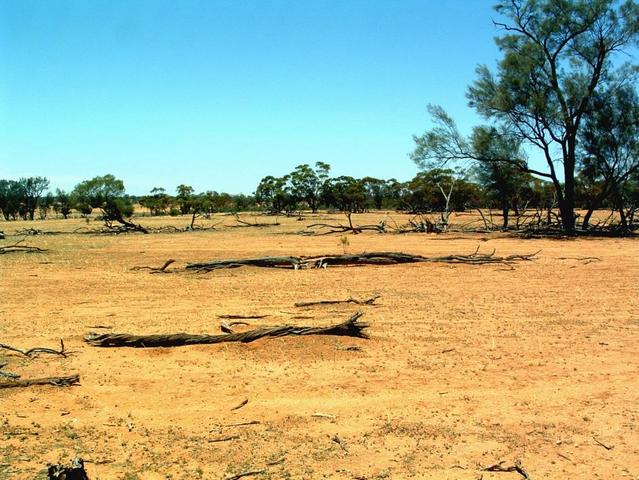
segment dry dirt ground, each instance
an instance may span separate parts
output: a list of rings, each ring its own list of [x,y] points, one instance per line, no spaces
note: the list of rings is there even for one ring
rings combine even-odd
[[[27,243],[49,249],[46,253],[0,255],[0,342],[23,348],[57,345],[61,337],[72,354],[67,359],[44,355],[30,360],[0,350],[0,363],[25,378],[80,373],[82,385],[71,387],[38,386],[0,390],[0,479],[42,479],[44,465],[82,456],[91,479],[222,479],[250,471],[264,471],[248,478],[424,479],[523,479],[517,472],[482,472],[482,468],[502,462],[505,468],[519,460],[532,479],[639,479],[639,243],[633,239],[523,240],[496,234],[396,235],[369,233],[348,237],[348,251],[400,251],[430,256],[495,250],[502,255],[541,251],[535,261],[506,267],[432,264],[293,270],[242,268],[199,274],[179,273],[156,275],[130,269],[137,265],[158,265],[173,257],[178,268],[190,261],[264,255],[341,253],[339,236],[308,237],[294,234],[313,220],[280,219],[280,227],[232,228],[233,217],[219,217],[217,230],[174,234],[100,236],[73,234],[28,237]],[[250,321],[255,326],[281,324],[321,326],[345,320],[360,307],[370,325],[371,340],[321,336],[267,339],[248,344],[224,344],[161,349],[101,349],[84,344],[83,336],[100,324],[127,333],[219,333],[220,314],[263,314],[269,317]],[[377,306],[343,305],[295,309],[295,301],[364,297],[380,293]],[[80,219],[0,224],[8,235],[25,226],[69,232],[85,223]],[[187,218],[140,219],[144,225],[187,224]],[[356,223],[376,223],[384,213],[355,217]],[[583,256],[597,256],[600,260],[578,260]],[[246,406],[231,410],[247,398]]]

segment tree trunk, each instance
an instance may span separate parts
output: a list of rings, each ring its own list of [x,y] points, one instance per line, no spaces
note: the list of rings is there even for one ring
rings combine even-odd
[[[508,228],[509,220],[509,208],[508,206],[504,206],[502,211],[503,213],[503,224],[502,228],[505,230],[509,229]]]
[[[586,230],[587,229],[589,228],[589,223],[592,216],[594,212],[595,208],[593,205],[590,205],[583,219],[582,224],[582,229]]]
[[[574,177],[575,169],[575,158],[576,140],[569,140],[567,158],[564,158],[564,179],[563,198],[559,197],[559,207],[561,215],[561,221],[564,232],[568,235],[575,235],[575,181]]]

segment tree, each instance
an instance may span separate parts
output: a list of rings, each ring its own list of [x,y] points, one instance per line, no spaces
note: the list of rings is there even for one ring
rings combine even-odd
[[[180,213],[184,215],[189,213],[192,207],[193,196],[194,194],[194,189],[190,186],[182,184],[177,187],[177,192],[176,201],[178,206],[180,210]]]
[[[101,209],[101,218],[108,227],[112,227],[114,222],[120,223],[124,227],[147,233],[145,229],[138,225],[126,220],[132,216],[134,209],[131,199],[125,195],[125,189],[123,181],[115,178],[112,174],[102,176],[98,176],[80,183],[74,188],[73,195],[77,200],[78,204],[85,207],[96,208]]]
[[[367,201],[367,205],[378,210],[382,209],[384,205],[384,201],[387,200],[390,195],[390,189],[386,181],[371,177],[365,177],[361,180],[366,192]]]
[[[581,136],[581,147],[583,153],[579,166],[582,187],[587,196],[588,211],[583,219],[583,226],[587,228],[592,211],[601,205],[604,198],[608,197],[619,214],[622,228],[627,231],[629,227],[626,210],[625,187],[639,167],[639,98],[633,86],[626,85],[597,95],[593,98],[590,115],[586,118]]]
[[[49,180],[44,177],[30,177],[26,178],[21,178],[18,182],[21,184],[23,193],[23,203],[24,213],[28,215],[30,220],[34,220],[35,212],[38,207],[38,203],[42,195],[47,189],[49,186]]]
[[[270,175],[263,178],[258,185],[255,193],[256,201],[272,213],[279,213],[283,211],[291,212],[295,210],[296,204],[296,199],[289,184],[290,176],[276,177]]]
[[[322,190],[322,199],[324,203],[341,211],[347,216],[351,229],[353,229],[352,218],[352,213],[360,213],[364,211],[366,199],[366,191],[362,181],[349,176],[340,176],[326,181]]]
[[[297,199],[305,201],[311,209],[313,213],[316,213],[319,207],[320,196],[323,184],[327,181],[330,169],[330,165],[322,162],[316,162],[314,171],[308,164],[299,165],[290,175],[291,192]]]
[[[444,146],[453,147],[439,160],[470,159],[482,162],[502,162],[551,181],[555,188],[563,229],[569,235],[575,232],[575,179],[580,131],[597,91],[624,83],[632,76],[630,66],[614,67],[615,54],[632,44],[639,35],[639,6],[630,0],[620,4],[613,0],[510,0],[497,3],[495,10],[507,18],[508,23],[495,23],[505,32],[496,41],[503,54],[495,76],[486,66],[477,67],[478,78],[468,91],[469,104],[485,117],[499,125],[498,132],[507,137],[513,137],[542,152],[547,167],[544,171],[532,169],[526,162],[516,158],[483,158],[464,148],[467,144],[461,136],[451,138]],[[437,149],[428,148],[428,136],[416,139],[419,145],[412,157],[417,161],[436,158]],[[556,162],[562,166],[561,173],[556,170]]]
[[[524,172],[521,168],[506,162],[478,162],[476,168],[476,174],[480,184],[484,188],[488,200],[502,210],[503,220],[502,228],[507,230],[509,223],[509,213],[512,208],[518,216],[523,200],[523,196],[533,178],[529,174]],[[486,158],[522,158],[524,154],[520,153],[520,143],[516,138],[500,135],[494,128],[478,127],[474,129],[472,140],[474,151],[480,156]]]
[[[26,219],[27,213],[25,198],[26,195],[24,182],[12,180],[0,180],[0,209],[6,221],[11,219],[16,220],[20,216]]]
[[[62,214],[63,218],[67,219],[73,208],[74,202],[70,194],[60,189],[56,189],[55,200],[53,204],[53,208],[56,213]]]
[[[170,206],[173,199],[170,195],[166,194],[166,190],[161,187],[154,187],[150,192],[150,194],[145,196],[140,199],[140,204],[150,210],[151,214],[155,216],[165,214]]]
[[[41,196],[38,202],[38,208],[40,219],[45,220],[49,212],[55,204],[55,197],[50,191],[45,195]]]

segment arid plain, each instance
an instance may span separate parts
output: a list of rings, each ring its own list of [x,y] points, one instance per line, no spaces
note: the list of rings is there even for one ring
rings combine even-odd
[[[0,363],[25,378],[80,374],[79,387],[36,386],[0,390],[0,479],[41,479],[46,465],[83,457],[90,479],[223,479],[247,472],[263,471],[248,478],[424,479],[517,479],[520,473],[481,471],[490,465],[522,465],[532,479],[601,478],[639,478],[639,244],[633,239],[522,239],[499,234],[351,234],[345,246],[337,235],[305,236],[296,233],[319,217],[279,218],[281,226],[237,228],[232,216],[217,216],[204,225],[219,224],[208,231],[103,236],[69,232],[86,225],[82,219],[5,223],[0,226],[9,236],[3,245],[20,238],[11,235],[24,226],[68,233],[27,237],[26,243],[48,249],[44,253],[0,255],[0,342],[19,348],[58,347],[62,338],[69,353],[66,358],[44,355],[31,359],[0,349]],[[429,263],[299,270],[246,267],[202,273],[151,274],[131,269],[136,266],[160,266],[169,258],[176,259],[169,272],[193,261],[273,255],[318,255],[348,252],[395,251],[431,256],[472,253],[476,248],[501,255],[539,252],[534,260],[513,265],[454,265]],[[362,309],[371,339],[325,336],[285,337],[242,343],[146,349],[92,347],[82,340],[90,330],[135,333],[220,333],[220,315],[267,315],[242,328],[284,324],[318,326],[338,323]],[[364,298],[381,295],[374,306],[338,305],[297,308],[294,302],[328,299]],[[188,218],[139,218],[142,225],[187,225]],[[355,223],[376,223],[386,215],[380,212],[354,216]],[[342,221],[341,215],[321,215],[322,221]],[[392,214],[399,223],[408,217]]]

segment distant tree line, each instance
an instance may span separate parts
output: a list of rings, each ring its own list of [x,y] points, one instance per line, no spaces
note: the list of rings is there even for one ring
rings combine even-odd
[[[417,214],[450,211],[463,211],[481,208],[499,208],[503,214],[503,226],[508,227],[509,212],[519,213],[527,209],[550,210],[556,205],[551,185],[528,174],[474,168],[465,172],[451,169],[435,168],[422,171],[409,181],[401,182],[393,178],[388,180],[371,177],[357,178],[349,176],[329,177],[330,165],[318,162],[314,169],[305,164],[297,166],[292,173],[280,177],[268,176],[262,179],[256,189],[255,198],[259,207],[269,212],[291,214],[302,209],[316,211],[321,208],[351,213],[359,213],[370,210],[394,210]]]
[[[50,183],[48,179],[43,177],[32,177],[9,180],[0,179],[0,212],[5,220],[24,220],[45,219],[52,212],[66,219],[74,212],[83,216],[87,216],[97,209],[100,217],[108,225],[115,223],[128,225],[136,204],[148,209],[151,215],[192,215],[194,220],[197,216],[211,214],[217,212],[228,212],[252,210],[256,209],[254,197],[242,194],[236,195],[211,191],[196,193],[193,188],[187,185],[178,186],[175,195],[167,194],[164,188],[155,188],[146,196],[133,196],[126,193],[123,181],[112,175],[108,174],[83,181],[76,185],[71,193],[57,188],[55,192],[48,191]]]

